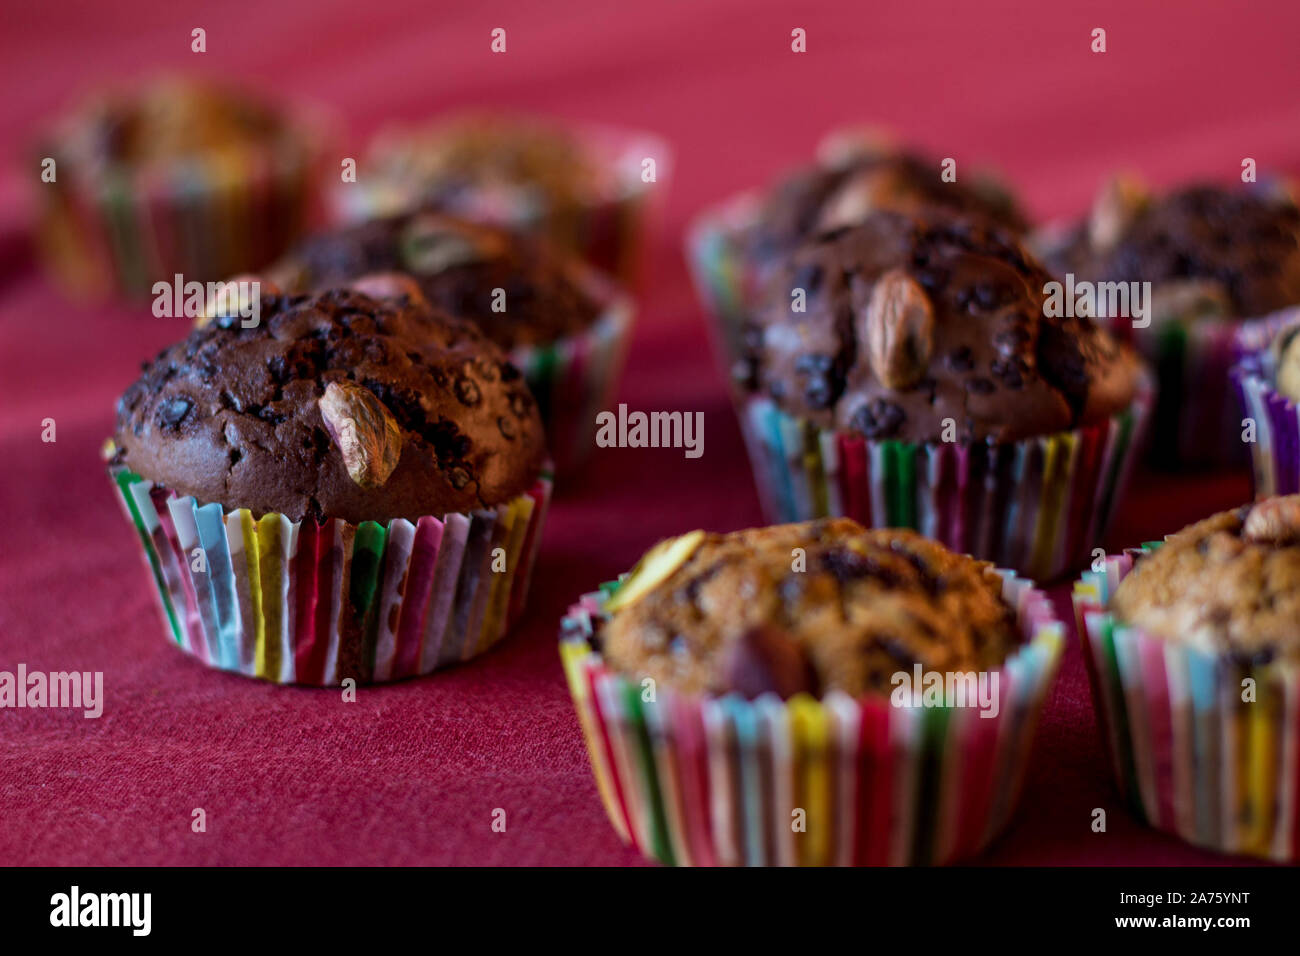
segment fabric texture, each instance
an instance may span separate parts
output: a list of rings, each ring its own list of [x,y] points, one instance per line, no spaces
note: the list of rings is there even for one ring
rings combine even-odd
[[[1293,3],[1143,5],[1117,0],[1088,4],[827,3],[806,8],[762,0],[686,4],[482,3],[435,9],[413,0],[375,0],[360,13],[353,2],[213,4],[205,11],[140,0],[110,6],[64,0],[7,11],[0,132],[11,158],[0,195],[0,669],[104,671],[104,715],[94,720],[70,710],[0,709],[0,864],[639,864],[605,819],[557,654],[557,622],[580,593],[628,568],[654,540],[697,527],[723,532],[760,523],[759,505],[738,430],[681,257],[682,228],[697,210],[807,159],[822,133],[843,122],[878,122],[965,170],[993,163],[1019,188],[1039,219],[1081,214],[1103,175],[1115,168],[1137,169],[1157,185],[1198,177],[1230,181],[1248,156],[1269,172],[1300,173],[1294,51],[1300,11]],[[146,573],[98,458],[118,397],[146,359],[186,332],[183,319],[153,318],[146,307],[71,304],[36,268],[26,237],[36,165],[18,151],[59,107],[96,85],[172,69],[218,74],[329,107],[341,120],[337,156],[356,156],[381,119],[411,120],[456,107],[501,106],[655,131],[675,150],[656,242],[620,399],[632,409],[705,412],[705,454],[689,460],[681,450],[597,448],[581,476],[557,485],[527,611],[514,633],[487,656],[426,678],[359,691],[353,704],[331,690],[283,688],[207,669],[167,644]],[[1121,804],[1102,752],[1076,635],[1070,633],[1059,679],[1048,701],[1016,822],[978,861],[993,864],[1208,864],[1232,862],[1141,826]],[[1112,550],[1153,538],[1249,498],[1245,471],[1221,477],[1141,474],[1104,547]],[[207,54],[190,53],[190,30],[207,29]],[[1093,27],[1108,30],[1106,54],[1089,52]],[[490,53],[491,29],[507,29],[507,53]],[[793,28],[806,29],[808,53],[791,53]],[[1091,831],[1093,808],[1107,809],[1107,832]],[[1051,591],[1068,620],[1067,583]],[[55,419],[56,442],[42,442],[43,419]],[[206,812],[206,833],[191,830],[196,807]]]

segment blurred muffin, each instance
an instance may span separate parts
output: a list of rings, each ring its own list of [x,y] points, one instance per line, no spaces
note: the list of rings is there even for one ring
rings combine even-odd
[[[574,472],[594,445],[594,418],[613,400],[631,328],[632,302],[587,266],[555,253],[546,244],[500,229],[425,211],[375,220],[309,237],[268,274],[287,291],[319,290],[363,279],[400,292],[403,280],[392,273],[405,273],[414,279],[419,293],[437,308],[474,321],[519,367],[538,403],[556,465],[563,472]]]
[[[1154,197],[1136,182],[1118,179],[1101,190],[1088,220],[1069,231],[1048,252],[1049,265],[1058,273],[1093,282],[1152,282],[1150,326],[1134,328],[1127,314],[1107,318],[1116,335],[1130,336],[1157,368],[1160,389],[1153,433],[1153,451],[1164,464],[1232,465],[1242,460],[1240,424],[1230,397],[1229,368],[1239,355],[1235,344],[1241,325],[1300,302],[1300,210],[1281,189],[1263,185],[1240,190],[1197,184]]]
[[[179,644],[210,664],[278,681],[320,684],[408,676],[470,655],[499,639],[526,586],[535,531],[545,505],[544,442],[535,404],[515,368],[470,322],[446,317],[419,300],[377,299],[344,288],[309,296],[263,295],[257,326],[218,316],[158,355],[120,400],[110,463],[159,585],[166,617]],[[190,562],[196,539],[206,560]]]
[[[437,122],[422,128],[390,130],[377,138],[363,161],[358,183],[341,186],[336,195],[341,215],[350,220],[378,218],[427,207],[463,218],[499,225],[546,238],[559,248],[571,251],[627,284],[634,284],[640,272],[643,241],[654,183],[667,175],[670,161],[665,144],[641,134],[599,129],[572,130],[543,119],[494,115],[471,115]],[[643,179],[643,163],[648,159],[655,162],[654,180]]]
[[[1119,783],[1136,810],[1149,822],[1203,847],[1293,862],[1300,858],[1300,809],[1293,798],[1293,771],[1286,759],[1300,741],[1292,707],[1300,692],[1295,665],[1300,661],[1300,636],[1295,627],[1300,601],[1300,495],[1271,498],[1200,521],[1155,545],[1108,560],[1106,569],[1086,575],[1075,589],[1076,610],[1087,650],[1094,695]]]
[[[796,519],[843,513],[870,524],[915,526],[959,549],[1042,578],[1061,572],[1086,555],[1105,527],[1147,399],[1139,359],[1087,319],[1045,315],[1045,286],[1051,277],[1006,233],[984,222],[928,209],[917,213],[885,211],[807,242],[774,276],[746,328],[741,383],[749,399],[743,413],[757,477],[775,516]]]
[[[1043,595],[1019,580],[907,530],[866,530],[846,518],[720,534],[698,531],[659,543],[618,586],[574,609],[566,620],[562,652],[602,791],[622,794],[622,804],[610,805],[612,820],[645,852],[667,862],[706,864],[936,863],[976,853],[996,834],[1012,811],[1042,697],[1054,676],[1061,631]],[[970,681],[970,697],[921,701],[922,674]],[[929,768],[919,789],[901,786],[902,778],[920,765]],[[997,757],[984,745],[1000,736],[1017,743]],[[807,829],[792,832],[790,807],[805,809]],[[636,773],[642,750],[658,769],[650,779]],[[982,680],[987,696],[977,705],[973,688]],[[998,758],[1006,773],[991,773]]]
[[[975,219],[983,219],[1017,236],[1027,227],[1025,218],[1011,192],[988,174],[962,175],[955,182],[944,182],[940,160],[895,146],[878,134],[844,129],[822,140],[816,164],[792,173],[761,193],[741,195],[700,216],[691,228],[687,251],[698,291],[716,325],[716,343],[727,370],[744,351],[742,332],[773,273],[786,264],[794,250],[821,233],[855,225],[877,210],[911,212],[933,207]]]
[[[38,231],[48,263],[62,284],[74,294],[96,297],[117,294],[144,298],[158,281],[171,282],[177,273],[187,281],[207,282],[263,266],[283,252],[305,225],[313,203],[321,136],[319,121],[298,119],[249,95],[190,81],[166,80],[130,92],[97,96],[62,118],[36,148],[38,157],[54,159],[55,181],[40,184]]]

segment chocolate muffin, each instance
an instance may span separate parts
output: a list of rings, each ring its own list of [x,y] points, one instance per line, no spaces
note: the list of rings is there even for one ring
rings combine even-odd
[[[1196,286],[1209,304],[1207,313],[1236,318],[1259,317],[1300,301],[1300,210],[1283,192],[1262,185],[1235,190],[1211,185],[1190,185],[1156,197],[1134,183],[1118,180],[1107,185],[1099,194],[1089,219],[1072,230],[1060,247],[1047,256],[1055,271],[1091,281],[1152,282],[1158,291],[1156,305],[1166,312],[1183,303],[1172,299],[1170,286]],[[1165,315],[1155,314],[1152,319],[1158,324]]]
[[[1089,219],[1058,240],[1045,242],[1049,264],[1060,274],[1073,274],[1075,281],[1151,283],[1149,310],[1143,321],[1131,322],[1127,314],[1106,319],[1116,334],[1130,337],[1159,374],[1159,395],[1152,428],[1154,460],[1161,466],[1241,466],[1244,462],[1241,419],[1232,394],[1231,369],[1241,354],[1237,339],[1265,322],[1265,316],[1300,302],[1300,211],[1281,189],[1263,183],[1236,190],[1213,186],[1191,186],[1153,197],[1139,183],[1117,179],[1100,191]]]
[[[749,390],[766,395],[785,412],[821,427],[847,430],[872,440],[1009,442],[1103,421],[1132,402],[1140,373],[1136,356],[1084,317],[1047,317],[1045,287],[1052,277],[1020,247],[1011,234],[987,223],[932,209],[916,212],[883,211],[870,214],[862,223],[819,236],[798,249],[771,282],[745,336],[747,348],[742,378]],[[950,421],[956,434],[943,434]]]
[[[1217,514],[1168,537],[1158,548],[1140,559],[1116,590],[1111,607],[1119,619],[1161,639],[1183,644],[1248,665],[1265,664],[1275,660],[1300,661],[1300,633],[1295,626],[1300,617],[1300,494],[1265,499],[1249,506]]]
[[[587,329],[599,318],[602,306],[583,285],[574,265],[539,242],[501,229],[426,211],[379,219],[312,236],[298,244],[289,257],[268,271],[271,278],[288,291],[317,291],[344,284],[371,273],[404,272],[415,278],[424,298],[439,309],[475,321],[488,337],[506,351],[519,346],[546,344]],[[504,293],[504,299],[496,302],[498,289]]]
[[[779,260],[818,233],[855,225],[876,210],[891,209],[906,212],[930,207],[948,210],[972,218],[982,218],[1017,235],[1025,230],[1027,223],[1012,195],[987,178],[970,183],[942,181],[939,161],[916,153],[880,146],[841,149],[819,165],[799,171],[778,183],[764,198],[747,237],[748,254],[759,260]]]
[[[683,692],[755,696],[770,691],[787,698],[800,691],[817,696],[835,690],[854,696],[890,693],[892,675],[920,664],[925,671],[979,671],[997,667],[1022,640],[1013,610],[1002,599],[1002,579],[988,563],[954,553],[910,530],[867,530],[851,519],[832,519],[722,534],[697,532],[658,546],[633,572],[607,607],[613,612],[602,632],[601,651],[611,666],[637,680],[649,677]]]
[[[249,329],[237,318],[215,318],[144,365],[143,376],[125,392],[118,407],[115,463],[183,495],[260,515],[274,511],[296,521],[305,518],[384,522],[493,507],[529,490],[541,470],[544,448],[539,413],[519,373],[472,323],[441,314],[419,300],[371,298],[354,290],[338,289],[314,294],[262,296],[260,322]]]

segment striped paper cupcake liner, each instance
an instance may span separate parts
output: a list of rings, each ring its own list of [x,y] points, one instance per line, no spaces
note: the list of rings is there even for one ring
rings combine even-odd
[[[247,509],[229,510],[174,493],[119,466],[109,469],[122,506],[139,535],[145,562],[158,593],[166,637],[207,665],[279,683],[334,686],[349,678],[365,684],[421,675],[470,658],[496,644],[523,609],[552,484],[545,472],[530,491],[495,509],[389,522],[293,521],[275,512],[256,518]]]
[[[140,299],[149,296],[156,281],[171,282],[178,273],[188,281],[216,281],[260,268],[284,252],[303,231],[312,210],[317,161],[323,136],[324,121],[304,125],[292,150],[250,149],[140,169],[115,167],[96,177],[79,176],[76,168],[60,168],[58,180],[41,186],[38,231],[48,266],[71,293],[91,299],[119,295]]]
[[[1150,451],[1153,461],[1164,467],[1183,465],[1208,468],[1223,468],[1246,465],[1240,438],[1241,427],[1229,371],[1240,355],[1236,343],[1240,320],[1200,317],[1184,320],[1174,317],[1144,329],[1134,329],[1126,316],[1109,320],[1111,330],[1119,340],[1129,341],[1156,370],[1158,392],[1152,417]]]
[[[774,524],[843,515],[869,527],[911,527],[957,551],[1012,568],[1037,580],[1047,580],[1086,565],[1107,532],[1144,437],[1152,395],[1145,373],[1133,403],[1124,412],[1095,425],[1012,443],[916,443],[869,440],[853,433],[825,429],[786,414],[767,398],[752,398],[742,411],[742,427],[765,512]]]
[[[591,193],[571,208],[555,210],[517,190],[512,195],[498,190],[471,190],[444,211],[464,218],[494,224],[527,234],[543,233],[560,248],[566,249],[629,288],[639,288],[644,275],[646,254],[661,212],[661,192],[670,174],[674,154],[666,142],[649,133],[603,127],[582,127],[574,130],[595,164],[609,173],[607,185],[591,183]],[[344,222],[354,222],[407,212],[425,202],[423,182],[391,179],[377,174],[332,191],[334,217]],[[642,161],[647,158],[655,159],[655,182],[642,180]]]
[[[1300,307],[1243,324],[1238,332],[1237,346],[1242,358],[1230,371],[1240,413],[1234,439],[1242,443],[1248,419],[1254,426],[1254,441],[1245,440],[1251,459],[1256,498],[1300,492],[1300,415],[1295,402],[1275,390],[1276,369],[1271,347],[1276,336],[1283,328],[1300,322]]]
[[[510,361],[520,369],[538,405],[557,474],[563,476],[575,473],[594,449],[597,413],[610,407],[616,394],[631,334],[635,309],[632,299],[592,269],[582,269],[580,273],[581,283],[595,301],[605,303],[601,316],[590,327],[543,346],[519,346],[510,351]]]
[[[645,855],[675,865],[937,865],[968,857],[985,848],[1010,821],[1021,790],[1038,717],[1056,671],[1063,642],[1063,625],[1056,619],[1049,600],[1029,582],[1004,571],[1003,595],[1015,608],[1026,642],[997,670],[997,716],[984,717],[973,707],[892,707],[887,700],[832,693],[820,701],[803,694],[785,702],[771,694],[749,701],[732,694],[723,698],[678,694],[661,687],[648,702],[642,684],[609,670],[596,650],[605,602],[618,585],[584,596],[564,620],[559,650],[605,810],[621,838]]]
[[[743,332],[746,319],[752,312],[764,275],[744,252],[743,236],[756,218],[761,200],[759,193],[745,193],[703,213],[687,228],[686,256],[697,295],[705,309],[716,362],[725,379],[733,388],[733,397],[739,402],[742,397],[733,384],[732,367],[743,354]]]
[[[1286,663],[1251,664],[1151,636],[1116,619],[1106,608],[1120,581],[1131,571],[1136,557],[1159,546],[1149,543],[1140,551],[1107,557],[1104,570],[1086,572],[1074,588],[1075,615],[1102,735],[1119,788],[1134,813],[1145,822],[1203,848],[1288,862],[1300,862],[1300,669]],[[1253,681],[1253,700],[1245,690],[1247,678]]]

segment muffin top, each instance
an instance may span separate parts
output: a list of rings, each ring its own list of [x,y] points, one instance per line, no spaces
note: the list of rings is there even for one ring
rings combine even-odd
[[[215,318],[157,356],[118,402],[115,460],[138,474],[205,503],[302,518],[386,521],[492,507],[526,491],[536,479],[545,453],[538,411],[517,369],[468,321],[452,318],[408,298],[372,298],[354,290],[338,289],[311,295],[262,295],[259,325],[244,329],[239,318]]]
[[[521,204],[537,215],[549,215],[581,203],[598,187],[602,173],[577,137],[560,127],[537,120],[495,115],[473,115],[437,123],[421,129],[394,131],[380,136],[367,164],[375,177],[401,189],[422,204],[454,213],[473,214],[473,218],[513,218],[481,216],[485,194],[497,196],[502,203],[513,206]]]
[[[778,183],[766,196],[747,238],[750,254],[759,259],[782,256],[816,234],[861,222],[869,213],[882,209],[913,211],[931,206],[976,218],[982,217],[1017,234],[1026,228],[1025,220],[1011,195],[986,178],[969,185],[965,181],[943,182],[939,161],[908,152],[880,146],[841,149],[837,155],[816,166],[799,171]]]
[[[1235,318],[1260,316],[1300,302],[1300,211],[1290,199],[1262,184],[1248,189],[1229,189],[1208,185],[1190,186],[1153,198],[1137,185],[1120,180],[1107,185],[1098,196],[1089,220],[1074,229],[1056,252],[1049,254],[1049,264],[1059,273],[1071,272],[1079,279],[1094,281],[1151,281],[1157,289],[1162,285],[1194,285],[1219,304],[1215,313]]]
[[[1115,593],[1111,607],[1119,619],[1165,640],[1184,643],[1209,653],[1228,655],[1242,664],[1261,664],[1276,659],[1300,662],[1300,494],[1265,499],[1255,504],[1217,514],[1168,537],[1160,547],[1140,558]]]
[[[56,159],[68,159],[78,167],[106,171],[123,167],[134,168],[198,158],[212,160],[253,148],[275,149],[278,155],[298,155],[302,150],[283,115],[272,106],[235,91],[186,80],[170,80],[154,83],[134,92],[109,94],[89,101],[67,117],[53,135],[48,147]]]
[[[957,440],[1011,441],[1101,421],[1130,404],[1141,372],[1136,356],[1085,317],[1046,317],[1044,287],[1051,277],[1006,233],[981,220],[964,219],[938,209],[914,213],[876,211],[858,225],[822,235],[802,246],[774,276],[745,332],[746,355],[740,371],[744,385],[766,393],[785,411],[824,426],[854,430],[869,439],[942,440],[949,418]],[[794,310],[800,290],[806,300],[803,312]]]
[[[1022,640],[1013,610],[1002,598],[1002,580],[989,563],[947,551],[942,545],[908,530],[866,529],[850,519],[828,519],[723,534],[696,532],[661,543],[644,557],[607,605],[612,614],[599,633],[603,657],[614,669],[638,680],[648,677],[685,692],[739,693],[750,698],[769,691],[786,698],[802,691],[818,696],[836,689],[853,696],[890,693],[892,676],[919,663],[927,671],[960,672],[998,667]]]
[[[506,350],[522,345],[546,344],[589,327],[600,316],[600,306],[580,284],[577,268],[539,242],[499,229],[427,211],[379,219],[306,238],[281,263],[268,271],[271,278],[288,291],[320,290],[348,283],[370,273],[405,272],[413,276],[427,301],[440,309],[475,321],[490,339]],[[496,303],[498,288],[505,297]]]

